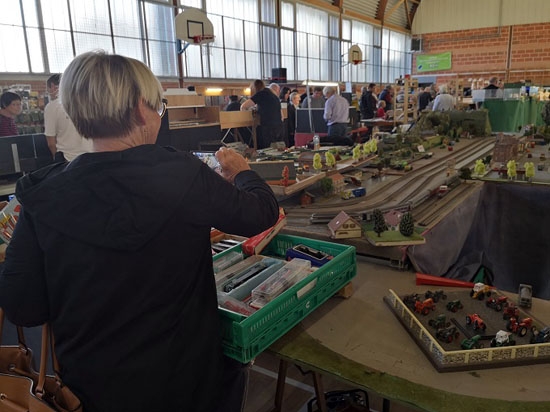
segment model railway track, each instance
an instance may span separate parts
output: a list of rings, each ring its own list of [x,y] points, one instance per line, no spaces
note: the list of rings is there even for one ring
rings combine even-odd
[[[414,210],[413,216],[415,220],[420,226],[431,227],[433,226],[454,209],[457,205],[461,203],[467,198],[476,190],[480,187],[478,182],[465,182],[455,188],[441,198],[436,197],[425,202]]]
[[[395,180],[387,182],[378,186],[364,197],[346,200],[345,202],[318,204],[303,208],[291,208],[287,209],[289,216],[305,217],[315,213],[337,215],[342,209],[349,213],[365,213],[377,208],[397,207],[411,201],[416,205],[422,203],[413,201],[418,198],[424,200],[429,197],[431,184],[444,177],[447,169],[449,160],[454,160],[456,168],[472,164],[476,160],[492,150],[495,142],[491,139],[482,139],[459,151],[451,152],[427,165],[416,168]]]

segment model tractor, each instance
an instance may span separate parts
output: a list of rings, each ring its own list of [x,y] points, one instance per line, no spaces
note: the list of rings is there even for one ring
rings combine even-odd
[[[462,340],[461,344],[461,348],[465,350],[476,349],[480,349],[484,347],[483,343],[481,341],[481,337],[480,335],[476,335],[471,338],[467,338]]]
[[[454,300],[449,302],[448,302],[446,306],[447,310],[451,311],[451,312],[455,313],[459,310],[463,309],[463,305],[460,300]]]
[[[546,343],[550,342],[550,327],[547,326],[539,331],[537,328],[533,327],[532,329],[533,335],[530,340],[530,343]]]
[[[468,314],[466,317],[466,321],[467,325],[472,325],[474,330],[478,330],[480,329],[483,331],[487,330],[486,329],[486,325],[482,318],[477,314]]]
[[[409,309],[414,310],[415,308],[416,302],[420,300],[420,295],[415,293],[416,294],[405,295],[403,298],[403,302]]]
[[[449,323],[446,319],[446,315],[444,314],[440,314],[434,319],[430,319],[428,323],[428,324],[436,329],[438,329],[445,328],[450,326],[450,321]]]
[[[432,298],[428,298],[423,301],[416,301],[415,304],[415,312],[420,313],[423,315],[428,315],[429,312],[435,310],[435,306],[434,302]]]
[[[513,317],[508,320],[507,327],[508,331],[515,333],[519,336],[522,337],[526,335],[528,330],[533,327],[533,322],[531,318],[525,318],[520,321],[515,317]]]
[[[503,319],[507,320],[513,317],[518,318],[519,316],[519,310],[517,306],[513,303],[509,301],[508,306],[504,307],[503,314]]]
[[[447,299],[447,295],[442,291],[444,290],[435,291],[435,292],[428,290],[425,294],[425,299],[432,298],[435,303],[437,303],[440,299],[445,300]]]
[[[483,300],[486,298],[484,297],[490,297],[491,293],[491,287],[482,283],[475,283],[473,288],[470,292],[470,296],[474,299]]]
[[[491,341],[491,347],[493,347],[514,346],[516,343],[511,336],[512,334],[509,332],[501,330],[499,330],[495,336]]]
[[[440,340],[444,342],[450,343],[454,340],[458,339],[460,334],[455,326],[449,326],[444,328],[440,329],[436,332],[436,337]]]
[[[506,296],[501,296],[497,297],[489,298],[486,301],[486,306],[492,308],[496,311],[498,312],[502,311],[502,309],[508,305],[508,297]]]

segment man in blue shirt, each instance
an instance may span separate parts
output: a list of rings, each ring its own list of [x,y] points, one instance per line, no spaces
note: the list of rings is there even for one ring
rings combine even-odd
[[[328,131],[327,141],[337,145],[352,145],[353,141],[348,137],[346,135],[349,117],[349,103],[345,98],[337,94],[334,87],[327,86],[323,89],[323,93],[326,99],[323,118],[327,121]]]

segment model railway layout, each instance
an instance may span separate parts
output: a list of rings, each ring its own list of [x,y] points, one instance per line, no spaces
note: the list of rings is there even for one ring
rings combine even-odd
[[[290,227],[293,218],[302,220],[310,218],[310,223],[324,222],[343,210],[351,216],[357,217],[368,221],[373,209],[388,210],[394,209],[401,210],[412,210],[416,221],[425,225],[429,225],[438,222],[442,216],[476,189],[476,184],[456,184],[457,179],[455,175],[448,176],[449,163],[453,163],[455,169],[474,163],[476,159],[482,158],[492,151],[494,146],[494,139],[480,139],[463,148],[433,159],[429,164],[419,166],[397,178],[379,182],[373,185],[367,192],[367,196],[343,200],[339,199],[311,204],[304,207],[286,206]],[[433,191],[442,185],[456,186],[456,193],[451,192],[440,199],[433,200]]]

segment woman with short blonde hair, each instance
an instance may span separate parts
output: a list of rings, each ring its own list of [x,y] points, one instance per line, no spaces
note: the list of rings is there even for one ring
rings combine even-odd
[[[274,226],[279,214],[277,201],[269,185],[253,171],[243,157],[231,149],[222,148],[215,154],[222,170],[216,171],[190,153],[155,145],[164,111],[161,85],[143,62],[122,56],[93,52],[77,56],[69,65],[62,77],[60,88],[63,104],[78,131],[93,142],[93,152],[81,154],[70,162],[56,163],[24,176],[18,181],[16,193],[22,209],[0,276],[0,306],[15,325],[34,326],[47,322],[51,323],[63,382],[79,397],[86,412],[122,411],[143,412],[167,412],[192,410],[196,412],[241,412],[249,367],[223,356],[210,238],[211,227],[248,237]]]

